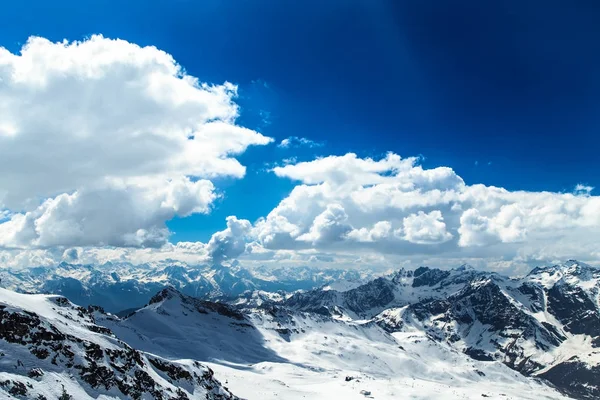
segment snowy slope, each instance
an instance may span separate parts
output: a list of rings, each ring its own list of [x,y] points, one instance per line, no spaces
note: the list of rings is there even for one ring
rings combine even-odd
[[[362,399],[366,397],[361,391],[371,392],[371,397],[379,399],[407,398],[436,399],[440,398],[457,399],[479,398],[484,395],[496,398],[558,399],[563,397],[553,389],[533,379],[525,377],[500,363],[488,363],[474,360],[444,344],[431,340],[422,332],[389,334],[374,322],[342,320],[319,314],[298,312],[273,304],[241,312],[230,306],[216,304],[188,297],[172,289],[165,289],[155,296],[148,305],[122,320],[111,317],[98,321],[137,347],[149,352],[175,358],[187,356],[209,364],[234,392],[247,399]]]
[[[166,399],[234,399],[233,395],[213,378],[213,371],[193,360],[170,361],[161,357],[138,351],[119,339],[108,329],[97,324],[94,315],[101,312],[88,310],[74,305],[65,298],[58,296],[19,294],[0,288],[0,398],[18,398],[55,399],[64,394],[76,399],[124,399],[128,398],[141,399],[159,398]]]

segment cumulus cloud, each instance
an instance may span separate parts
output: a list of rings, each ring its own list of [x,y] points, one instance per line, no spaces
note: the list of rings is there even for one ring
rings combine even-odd
[[[227,228],[212,235],[212,236],[206,247],[210,259],[216,264],[221,264],[223,261],[235,259],[245,252],[246,247],[247,237],[250,232],[252,225],[248,220],[240,220],[233,216],[230,216],[226,218],[227,224]]]
[[[45,201],[37,208],[29,212],[13,214],[9,220],[0,224],[0,246],[21,248],[61,246],[67,244],[71,246],[90,246],[94,245],[148,247],[160,247],[167,242],[169,235],[165,222],[176,216],[184,217],[197,212],[207,213],[215,196],[213,184],[207,180],[192,182],[186,178],[161,182],[150,181],[133,184],[113,184],[96,188],[85,188],[70,194],[63,194]]]
[[[306,138],[294,136],[289,137],[284,139],[276,146],[282,148],[305,147],[313,148],[314,147],[319,147],[323,146],[323,143],[314,141]]]
[[[220,193],[211,180],[220,176],[243,178],[246,168],[235,158],[250,146],[268,144],[273,140],[235,123],[239,113],[235,100],[237,87],[229,82],[212,86],[188,74],[170,55],[153,47],[142,47],[126,41],[93,36],[83,41],[54,43],[42,38],[30,38],[18,55],[0,47],[0,263],[7,265],[46,265],[60,259],[80,262],[181,260],[189,263],[224,262],[241,257],[258,261],[361,263],[383,264],[383,258],[396,256],[396,261],[419,257],[423,262],[457,258],[464,260],[492,259],[498,267],[515,260],[554,260],[566,257],[589,261],[600,260],[596,237],[600,235],[600,196],[593,196],[593,187],[579,183],[572,193],[513,191],[481,184],[469,185],[450,167],[424,168],[417,157],[403,158],[391,152],[380,158],[364,158],[352,153],[299,163],[293,157],[271,170],[276,176],[298,182],[294,189],[272,211],[254,223],[230,216],[225,230],[215,233],[207,243],[191,242],[169,243],[168,220],[209,211]],[[288,137],[278,145],[282,148],[323,145],[305,138]]]
[[[446,226],[443,219],[442,213],[438,210],[434,210],[429,213],[421,211],[409,215],[403,219],[403,238],[409,242],[419,244],[433,244],[446,242],[452,238],[452,234],[446,231]]]
[[[524,216],[522,210],[518,204],[514,203],[501,206],[497,214],[492,217],[487,217],[480,214],[479,210],[472,208],[465,211],[461,216],[458,231],[460,235],[459,246],[465,247],[472,246],[481,246],[496,242],[509,243],[525,241],[527,232],[523,220]]]
[[[298,240],[303,241],[310,241],[316,244],[325,244],[342,240],[353,228],[347,223],[348,217],[343,207],[338,204],[329,204],[325,210],[315,218],[312,225],[307,233],[298,237]]]
[[[400,229],[393,232],[391,222],[387,221],[379,221],[370,228],[364,227],[357,229],[355,229],[348,233],[348,238],[360,242],[375,242],[384,240],[390,238],[393,234],[398,235],[401,233]]]
[[[237,125],[238,108],[234,101],[237,89],[234,84],[209,85],[188,74],[170,55],[153,47],[142,47],[126,41],[93,36],[83,41],[54,43],[39,37],[31,37],[17,55],[0,47],[0,201],[0,247],[108,245],[123,246],[158,246],[166,244],[169,233],[164,223],[173,217],[208,212],[217,194],[209,179],[220,176],[243,177],[246,168],[234,157],[253,145],[265,145],[273,140],[258,133]]]
[[[600,231],[600,197],[591,195],[591,188],[582,186],[572,193],[512,191],[482,184],[469,185],[449,167],[425,168],[421,166],[418,158],[402,158],[392,152],[380,159],[364,158],[351,153],[341,156],[330,156],[311,161],[275,167],[272,171],[278,176],[300,182],[267,216],[256,223],[253,230],[256,240],[268,249],[303,249],[308,239],[315,248],[340,252],[356,252],[367,250],[408,257],[418,255],[430,257],[436,255],[460,259],[497,258],[508,260],[544,259],[555,260],[564,257],[574,257],[590,261],[599,258],[595,243]]]

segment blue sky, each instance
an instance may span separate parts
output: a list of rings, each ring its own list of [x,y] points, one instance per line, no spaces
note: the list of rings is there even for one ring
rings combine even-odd
[[[527,2],[436,1],[430,2],[341,0],[290,2],[274,0],[238,1],[88,1],[15,1],[3,4],[0,14],[0,45],[16,53],[31,34],[54,41],[83,39],[95,33],[144,46],[152,45],[169,53],[191,75],[203,81],[219,84],[228,81],[239,85],[240,124],[274,138],[277,143],[291,135],[318,141],[322,146],[281,148],[275,145],[252,147],[237,158],[248,169],[244,179],[219,178],[213,181],[224,197],[216,201],[210,215],[198,214],[169,221],[173,241],[207,241],[229,214],[252,221],[269,213],[297,183],[277,177],[267,169],[289,157],[304,162],[322,156],[357,153],[359,157],[382,158],[389,150],[404,157],[422,155],[424,167],[450,166],[468,184],[482,183],[511,190],[570,192],[578,183],[599,187],[600,107],[600,8],[592,1],[566,3],[561,1]]]

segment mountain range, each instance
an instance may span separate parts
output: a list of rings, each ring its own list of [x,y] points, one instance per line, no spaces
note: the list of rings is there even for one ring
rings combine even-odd
[[[536,268],[524,277],[512,278],[463,266],[448,270],[421,267],[414,270],[403,269],[375,278],[362,275],[316,275],[311,289],[284,290],[281,286],[260,286],[256,271],[248,276],[252,284],[238,294],[191,296],[184,288],[161,278],[160,284],[165,285],[150,296],[145,305],[117,315],[99,307],[78,307],[62,296],[19,294],[4,289],[0,290],[1,323],[0,389],[13,398],[31,398],[33,394],[55,399],[63,390],[77,398],[130,398],[236,398],[260,399],[339,398],[403,398],[591,399],[600,398],[600,270],[575,260],[561,264]],[[310,276],[286,281],[309,282]],[[72,280],[81,268],[72,265]],[[91,278],[77,279],[89,286]]]
[[[144,306],[155,293],[166,287],[173,287],[185,294],[196,297],[215,300],[233,299],[248,291],[262,290],[268,292],[307,290],[336,282],[362,283],[373,276],[373,272],[336,269],[315,270],[308,267],[293,267],[273,269],[261,267],[250,270],[235,262],[229,266],[217,265],[207,265],[193,266],[178,262],[134,265],[129,263],[107,263],[99,265],[83,265],[63,262],[57,265],[29,268],[0,270],[0,286],[9,289],[25,293],[41,293],[61,295],[82,306],[97,305],[112,313]]]

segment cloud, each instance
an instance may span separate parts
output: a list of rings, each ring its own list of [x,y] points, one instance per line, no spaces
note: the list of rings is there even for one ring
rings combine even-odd
[[[35,266],[50,266],[55,265],[62,261],[78,264],[129,263],[137,265],[142,264],[171,264],[181,262],[191,265],[201,265],[219,263],[233,260],[246,252],[246,247],[250,248],[247,253],[254,253],[248,258],[260,260],[272,260],[278,257],[276,252],[264,248],[256,243],[248,243],[248,234],[251,228],[251,222],[231,216],[226,218],[227,228],[213,234],[208,243],[196,242],[190,242],[166,243],[160,247],[107,246],[77,246],[65,248],[58,246],[42,248],[10,249],[0,249],[0,267],[21,268]]]
[[[78,261],[79,257],[79,250],[76,248],[69,248],[64,251],[62,257],[63,260],[70,263],[75,263]]]
[[[83,41],[54,43],[39,37],[31,37],[17,55],[0,47],[0,201],[0,246],[14,247],[102,245],[129,246],[162,246],[170,235],[164,223],[173,217],[208,212],[211,204],[218,196],[210,179],[221,176],[240,178],[245,175],[245,167],[234,158],[250,146],[268,144],[272,139],[236,124],[238,108],[234,101],[237,90],[234,84],[209,85],[188,74],[170,55],[153,47],[141,47],[123,40],[112,40],[97,35]]]
[[[402,231],[400,229],[393,231],[391,222],[387,221],[379,221],[370,228],[364,227],[357,229],[355,229],[348,233],[348,238],[360,242],[376,242],[385,240],[391,238],[395,235],[399,235]]]
[[[307,233],[298,237],[298,240],[303,241],[309,241],[315,244],[329,243],[343,240],[346,234],[348,234],[353,228],[347,223],[348,217],[343,207],[338,204],[329,204],[325,210],[315,218],[312,225]]]
[[[574,194],[579,195],[590,195],[591,193],[594,189],[594,187],[587,185],[581,184],[577,184],[574,190]]]
[[[230,215],[225,230],[215,233],[207,243],[191,242],[169,243],[168,220],[209,211],[220,194],[213,181],[219,177],[243,178],[246,168],[235,158],[252,146],[267,145],[272,139],[236,124],[240,112],[235,102],[237,87],[229,82],[212,86],[190,75],[168,54],[153,47],[142,47],[126,41],[93,36],[83,41],[54,43],[42,38],[31,37],[18,55],[0,47],[0,263],[17,266],[44,265],[61,260],[102,263],[107,261],[148,262],[179,260],[191,263],[223,262],[240,257],[258,262],[330,262],[349,266],[359,263],[396,266],[411,260],[441,264],[450,260],[488,260],[501,269],[508,263],[577,258],[587,261],[600,260],[596,237],[600,236],[600,197],[592,195],[593,187],[579,183],[572,193],[517,191],[479,184],[467,184],[451,167],[423,168],[418,157],[403,158],[391,152],[380,158],[365,158],[352,153],[301,162],[292,157],[271,170],[276,176],[296,182],[295,188],[274,209],[254,223]],[[294,136],[282,140],[278,147],[317,147],[323,144]]]
[[[304,147],[308,147],[310,148],[323,146],[323,143],[319,142],[316,142],[306,138],[299,137],[293,136],[284,139],[279,143],[277,147],[281,148]]]
[[[29,212],[13,214],[8,221],[0,224],[0,247],[14,247],[18,248],[62,246],[90,246],[95,245],[106,246],[159,247],[167,242],[169,235],[165,222],[176,216],[184,217],[196,213],[206,213],[215,196],[213,184],[207,180],[192,182],[185,177],[176,180],[139,182],[134,184],[116,183],[95,188],[85,188],[70,194],[63,194],[45,201],[37,208]]]
[[[309,265],[318,267],[328,264],[343,268],[369,267],[384,270],[406,266],[426,265],[448,267],[467,262],[480,267],[502,271],[525,272],[528,265],[537,265],[572,258],[592,262],[600,260],[596,239],[600,233],[600,197],[585,194],[515,191],[480,184],[468,186],[452,169],[445,167],[425,169],[416,157],[405,159],[390,153],[379,159],[360,158],[352,153],[281,167],[275,173],[301,182],[270,213],[254,223],[231,216],[227,218],[227,228],[214,234],[208,243],[193,242],[167,243],[158,248],[140,247],[78,247],[77,260],[81,263],[114,260],[138,263],[178,260],[194,264],[219,263],[240,259],[244,265],[262,266]],[[68,253],[49,247],[45,250],[25,250],[9,258],[7,251],[0,251],[0,262],[4,259],[8,265],[49,262],[66,258]],[[149,190],[168,213],[188,213],[197,206],[192,203],[166,200],[173,191],[165,187],[163,191]],[[127,236],[128,240],[162,241],[165,236],[147,229],[147,234]],[[38,239],[50,244],[53,231],[42,230]],[[142,219],[132,225],[153,226]],[[131,210],[145,209],[140,204]],[[152,198],[147,194],[138,197]]]
[[[403,219],[403,238],[409,242],[419,244],[431,244],[442,243],[452,239],[453,235],[446,231],[446,226],[443,219],[442,213],[438,210],[434,210],[429,213],[421,211],[409,215]]]
[[[221,264],[223,261],[235,259],[245,252],[247,237],[250,232],[252,225],[248,220],[242,220],[238,219],[234,216],[230,216],[226,219],[228,227],[224,230],[213,234],[206,247],[210,259],[216,264]]]
[[[600,197],[591,195],[588,188],[581,187],[573,193],[513,191],[481,184],[469,185],[449,167],[440,167],[427,169],[419,164],[419,158],[406,158],[390,153],[380,159],[360,158],[354,153],[341,156],[330,156],[311,161],[275,167],[272,171],[280,177],[300,182],[267,216],[256,223],[253,230],[256,240],[266,248],[300,251],[309,243],[315,248],[340,254],[372,252],[408,257],[430,258],[434,256],[465,259],[498,258],[505,260],[557,259],[571,257],[592,261],[600,258],[594,244],[600,232]]]
[[[481,246],[498,242],[505,243],[522,242],[526,240],[527,230],[524,224],[524,216],[523,211],[518,204],[514,203],[513,204],[503,205],[495,216],[491,217],[482,216],[478,210],[473,208],[466,210],[461,216],[458,231],[460,235],[460,239],[458,245],[463,247],[476,246]]]

